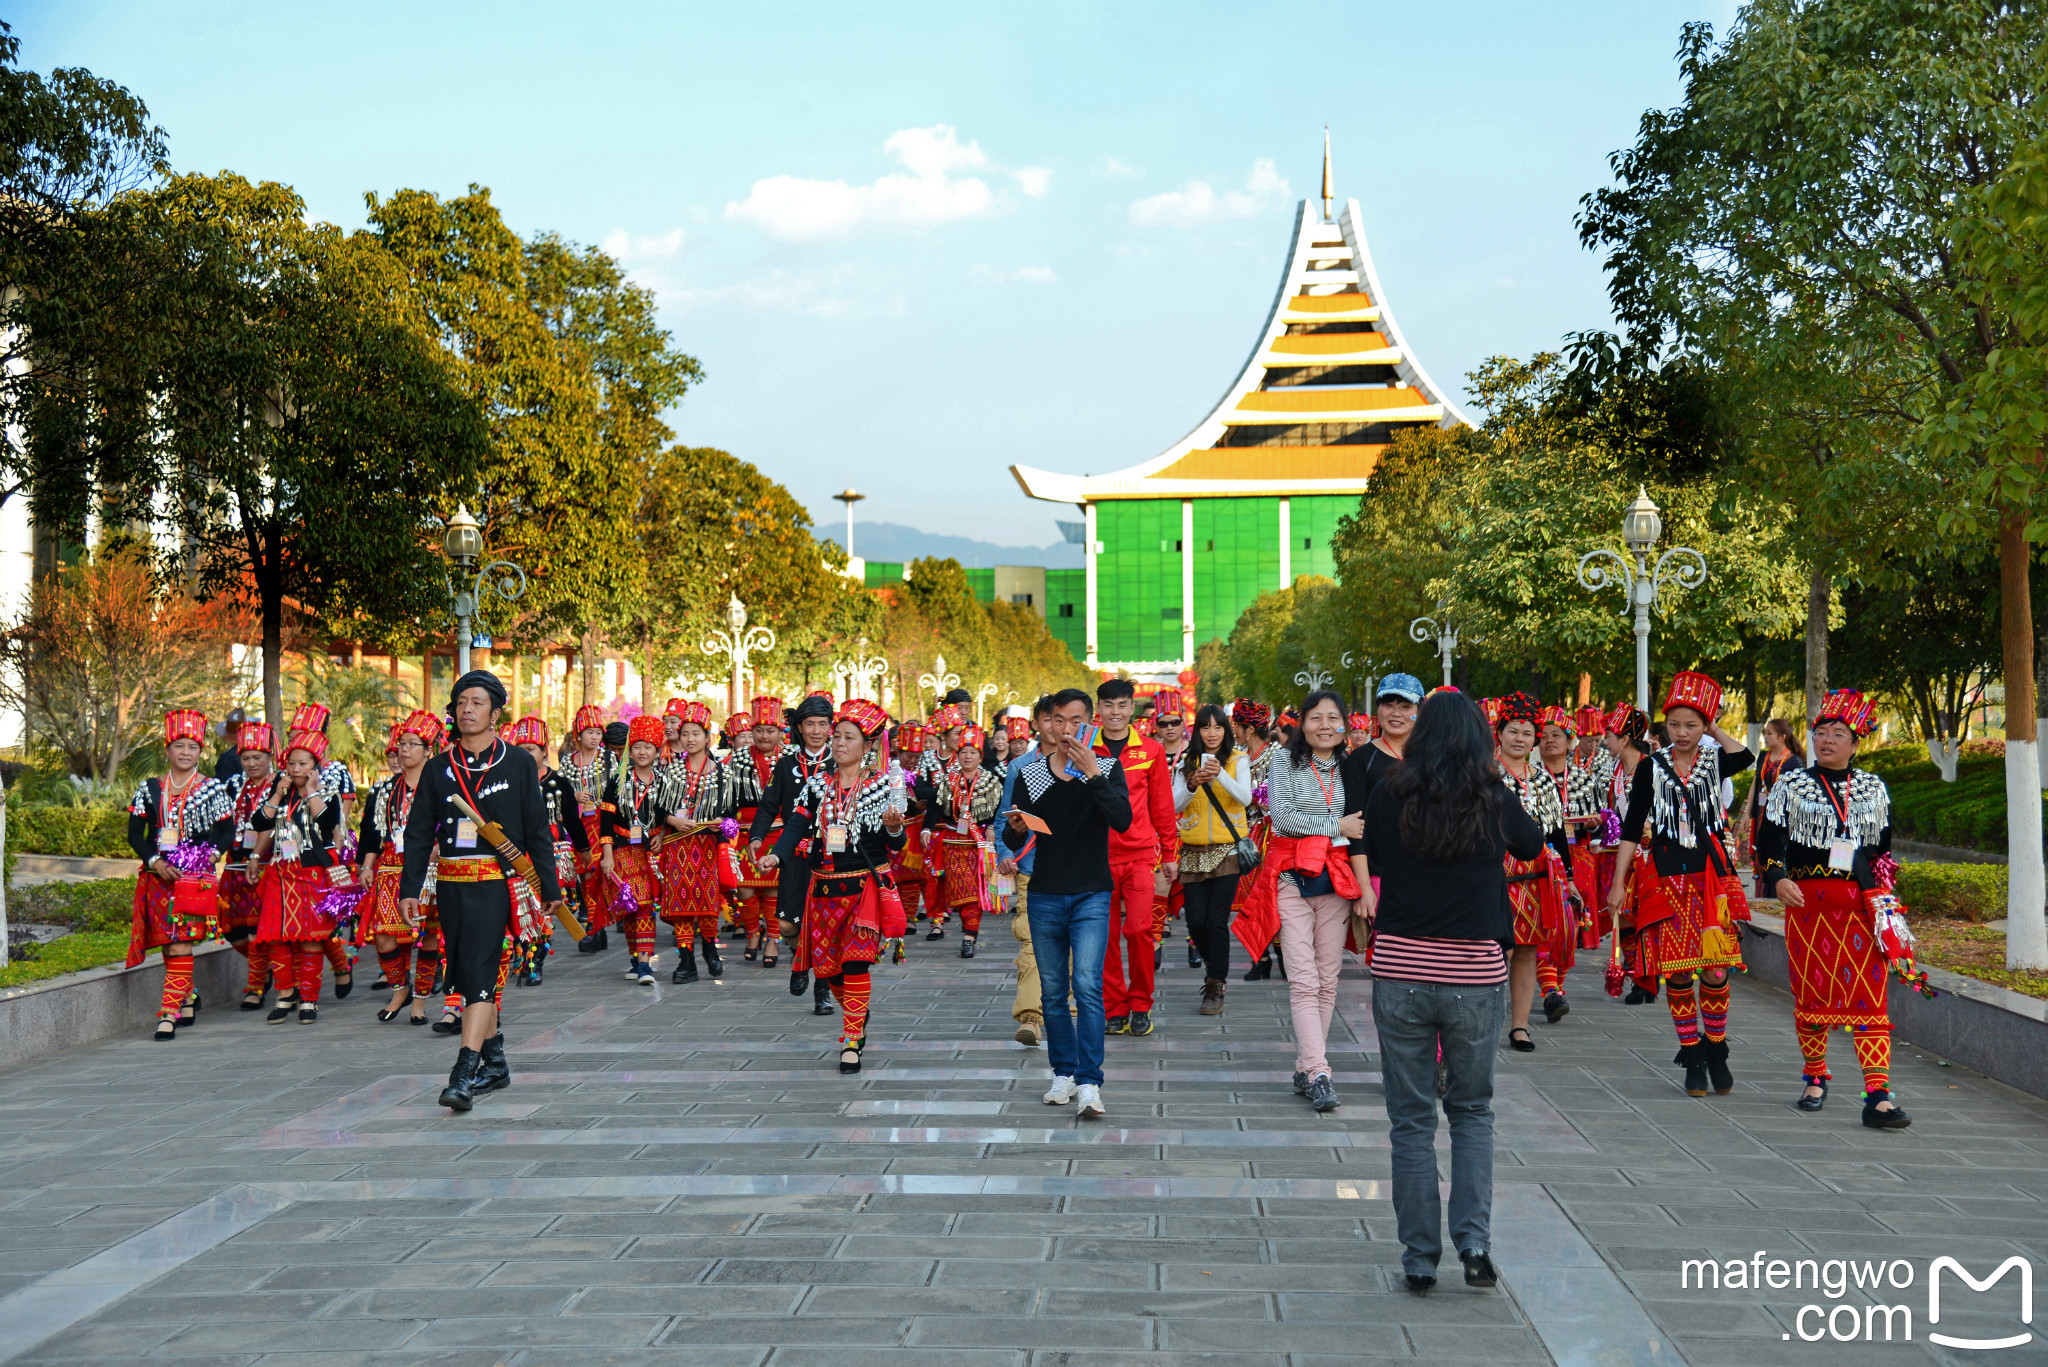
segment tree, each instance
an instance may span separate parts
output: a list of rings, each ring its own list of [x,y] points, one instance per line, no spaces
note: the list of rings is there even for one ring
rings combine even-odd
[[[1605,249],[1614,312],[1644,346],[1669,338],[1712,359],[1739,350],[1754,373],[1800,378],[1801,350],[1818,319],[1868,366],[1919,383],[1921,398],[1902,443],[1942,466],[1945,528],[1995,550],[2001,567],[2002,672],[2007,692],[2007,774],[2010,852],[2008,962],[2017,967],[2048,967],[2028,565],[2043,471],[2040,430],[1991,416],[2017,410],[1997,403],[1999,357],[2025,330],[2000,279],[2007,256],[1975,251],[1998,240],[1999,185],[2016,156],[2048,130],[2039,92],[2048,82],[2048,11],[2003,0],[1762,0],[1743,9],[1728,39],[1716,46],[1706,25],[1687,25],[1679,52],[1686,90],[1679,108],[1645,114],[1635,146],[1614,157],[1615,186],[1587,197],[1579,224],[1585,242]]]
[[[3,650],[10,668],[0,672],[0,698],[26,716],[33,741],[59,751],[74,774],[99,786],[113,782],[129,754],[159,738],[165,711],[194,706],[220,716],[230,690],[229,646],[247,636],[247,614],[228,599],[202,602],[183,592],[161,590],[154,580],[149,550],[128,542],[111,546],[36,583],[23,616],[9,627]]]
[[[1995,568],[1982,559],[1973,564],[1955,560],[1905,567],[1884,586],[1859,586],[1848,595],[1844,626],[1835,640],[1843,684],[1895,700],[1917,731],[1946,780],[1954,782],[1961,743],[1968,737],[1968,711],[1998,667],[1998,585]]]

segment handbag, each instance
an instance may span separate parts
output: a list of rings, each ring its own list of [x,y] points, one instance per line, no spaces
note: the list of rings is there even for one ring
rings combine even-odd
[[[1240,835],[1228,814],[1214,795],[1212,781],[1202,784],[1202,791],[1208,796],[1213,808],[1222,820],[1233,841],[1233,848],[1241,875],[1251,873],[1259,867],[1262,857],[1257,843],[1246,836]]]
[[[886,882],[857,838],[853,843],[860,852],[874,881],[878,897],[877,929],[882,940],[901,939],[906,935],[908,928],[907,915],[899,894],[891,882]]]

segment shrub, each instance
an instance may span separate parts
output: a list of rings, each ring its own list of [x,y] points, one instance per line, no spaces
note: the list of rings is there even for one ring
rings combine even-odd
[[[1993,920],[2006,914],[2007,870],[2001,865],[1916,862],[1900,865],[1896,891],[1910,911],[1932,916],[1980,921]]]
[[[10,849],[28,853],[91,857],[132,857],[133,853],[127,842],[127,809],[52,807],[9,808],[7,842]]]
[[[133,877],[82,881],[74,883],[48,883],[9,890],[9,917],[14,922],[69,926],[74,932],[127,930],[131,922],[135,884]]]

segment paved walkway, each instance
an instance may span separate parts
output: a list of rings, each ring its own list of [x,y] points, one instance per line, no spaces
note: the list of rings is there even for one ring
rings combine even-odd
[[[1950,1254],[1981,1276],[2012,1254],[2048,1261],[2048,1106],[1902,1048],[1896,1078],[1916,1125],[1897,1135],[1861,1129],[1846,1040],[1836,1046],[1841,1097],[1818,1117],[1792,1110],[1797,1062],[1786,997],[1743,982],[1734,1006],[1736,1094],[1702,1102],[1681,1093],[1663,1007],[1622,1008],[1582,971],[1567,1020],[1537,1031],[1536,1055],[1503,1053],[1495,1226],[1503,1289],[1469,1292],[1454,1274],[1427,1300],[1399,1287],[1367,981],[1347,975],[1332,1054],[1345,1107],[1320,1119],[1291,1094],[1285,983],[1233,984],[1225,1017],[1196,1016],[1198,978],[1170,944],[1157,1035],[1111,1041],[1107,1121],[1086,1126],[1040,1103],[1044,1057],[1011,1043],[1006,932],[992,933],[986,957],[963,963],[951,939],[877,973],[868,1071],[840,1079],[828,1023],[786,993],[787,975],[730,959],[724,983],[649,990],[620,981],[621,958],[558,956],[545,988],[515,991],[506,1021],[517,1083],[456,1120],[433,1106],[453,1045],[425,1030],[375,1023],[366,990],[304,1027],[213,1007],[175,1044],[115,1040],[0,1073],[0,1363],[661,1365],[668,1367],[1246,1367],[1322,1367],[1414,1357],[1440,1364],[2044,1363],[2043,1341],[1987,1353],[1936,1348],[1926,1333],[1987,1337],[2022,1333],[2014,1277],[1979,1295],[1950,1279],[1939,1327],[1925,1323],[1927,1260]],[[1866,1293],[1680,1289],[1684,1259],[1751,1259],[1909,1259],[1912,1343],[1800,1341]]]

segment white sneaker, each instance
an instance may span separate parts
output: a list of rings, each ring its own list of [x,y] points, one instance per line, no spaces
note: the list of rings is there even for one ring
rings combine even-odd
[[[1101,1096],[1100,1088],[1092,1084],[1083,1084],[1078,1089],[1078,1117],[1083,1118],[1099,1118],[1105,1114],[1105,1108]]]
[[[1076,1085],[1073,1079],[1067,1076],[1056,1076],[1051,1087],[1043,1096],[1044,1103],[1048,1105],[1064,1105],[1072,1102],[1076,1094]]]

